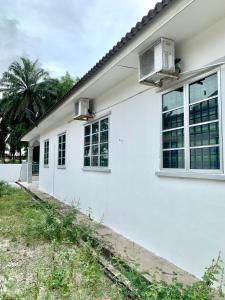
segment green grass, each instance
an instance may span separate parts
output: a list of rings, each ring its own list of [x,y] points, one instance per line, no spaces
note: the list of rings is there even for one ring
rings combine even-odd
[[[6,248],[2,247],[0,241],[0,299],[75,299],[79,300],[98,299],[110,299],[121,300],[126,298],[119,287],[113,284],[105,277],[103,268],[98,264],[98,257],[92,255],[92,247],[88,241],[82,245],[78,246],[78,242],[81,238],[91,234],[91,230],[87,224],[79,225],[74,230],[72,224],[76,219],[76,209],[72,210],[61,220],[57,215],[54,206],[46,204],[41,204],[35,203],[29,195],[20,189],[13,188],[0,182],[0,240],[9,244]],[[20,262],[12,268],[10,267],[16,261]],[[20,258],[25,254],[25,260]],[[31,260],[26,258],[30,256]]]
[[[63,218],[58,215],[56,206],[52,204],[35,202],[27,193],[20,189],[13,188],[0,181],[0,300],[44,299],[103,300],[123,300],[128,299],[128,291],[108,280],[104,274],[104,270],[99,263],[102,248],[101,243],[93,252],[93,238],[95,231],[90,219],[86,222],[77,222],[77,210],[73,207]],[[197,282],[191,286],[186,286],[176,280],[169,284],[155,280],[150,284],[144,280],[140,273],[135,268],[131,268],[119,258],[113,257],[110,262],[130,281],[133,290],[132,295],[133,299],[142,300],[209,300],[214,298],[215,293],[222,295],[223,275],[222,262],[219,258],[213,261],[211,266],[207,268],[202,280]],[[219,283],[220,288],[216,293],[213,286]]]
[[[28,224],[39,222],[43,217],[39,209],[36,208],[30,196],[22,191],[21,189],[13,188],[7,185],[0,184],[0,235],[5,238],[17,238],[23,235],[26,231]]]

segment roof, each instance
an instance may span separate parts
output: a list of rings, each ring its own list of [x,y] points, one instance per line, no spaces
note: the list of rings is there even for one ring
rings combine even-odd
[[[128,45],[132,41],[158,16],[169,6],[178,0],[163,0],[155,5],[154,9],[149,10],[148,14],[142,18],[141,22],[137,22],[135,26],[131,28],[130,32],[127,32],[125,36],[121,38],[122,39],[98,61],[69,91],[59,100],[43,115],[36,121],[36,126],[45,119],[65,102],[66,102],[71,95],[75,92],[82,87],[91,79],[105,67],[109,61],[110,61]],[[21,138],[31,131],[35,126],[33,124]]]

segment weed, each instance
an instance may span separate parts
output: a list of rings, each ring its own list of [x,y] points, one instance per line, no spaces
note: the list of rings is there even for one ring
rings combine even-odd
[[[136,299],[143,300],[209,300],[213,299],[216,295],[221,297],[225,296],[222,291],[223,281],[223,269],[222,267],[223,263],[219,254],[217,260],[213,260],[211,266],[207,268],[205,273],[202,278],[202,279],[190,286],[182,284],[175,277],[170,284],[163,281],[158,281],[154,275],[151,285],[144,279],[140,273],[126,265],[122,260],[118,258],[114,258],[112,262],[121,272],[124,275],[128,278],[131,283],[133,287],[133,293],[130,295]],[[215,288],[216,283],[219,283],[219,288]]]
[[[0,197],[4,196],[5,195],[9,195],[9,194],[14,192],[14,189],[9,185],[3,181],[0,181]]]

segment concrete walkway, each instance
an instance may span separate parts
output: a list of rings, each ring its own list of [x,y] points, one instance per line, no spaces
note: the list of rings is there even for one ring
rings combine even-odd
[[[98,225],[97,233],[101,240],[105,241],[108,246],[113,253],[118,256],[127,261],[128,264],[133,265],[135,264],[136,269],[140,272],[150,281],[151,281],[153,274],[158,280],[162,280],[170,283],[175,276],[178,280],[178,281],[188,285],[193,283],[197,281],[197,278],[164,259],[147,250],[135,243],[131,241],[119,234],[115,232],[111,229],[103,225]],[[49,195],[41,191],[35,186],[25,184],[21,183],[24,187],[28,189],[39,198],[45,201],[56,202],[63,209],[68,209],[68,205],[61,202]],[[79,215],[80,220],[84,220],[88,217],[81,213]]]

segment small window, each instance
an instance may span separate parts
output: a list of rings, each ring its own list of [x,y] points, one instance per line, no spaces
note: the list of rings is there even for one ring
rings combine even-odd
[[[48,166],[49,164],[49,140],[45,140],[44,143],[44,166]]]
[[[109,118],[103,118],[91,124],[85,126],[84,131],[84,166],[87,167],[108,167],[108,133],[109,135],[108,128]]]
[[[176,90],[166,94],[163,96],[162,129],[163,129],[162,134],[163,158],[163,168],[177,168],[181,169],[184,168],[184,106],[183,91],[183,87]]]
[[[220,148],[220,140],[219,127],[220,127],[219,112],[218,74],[216,73],[199,80],[163,95],[162,100],[162,164],[163,168],[185,169],[188,170],[220,170],[220,157],[221,153]]]
[[[65,133],[58,135],[58,166],[65,166],[66,152],[66,135]]]

